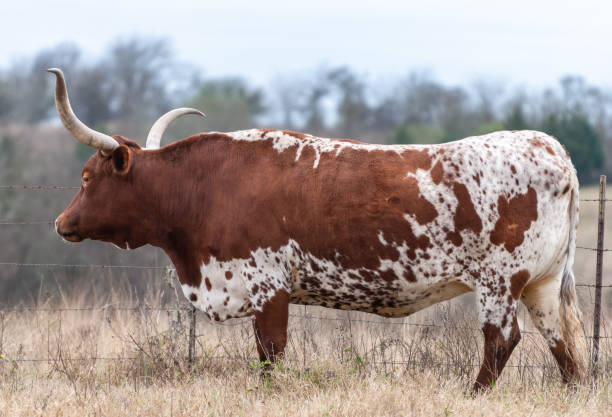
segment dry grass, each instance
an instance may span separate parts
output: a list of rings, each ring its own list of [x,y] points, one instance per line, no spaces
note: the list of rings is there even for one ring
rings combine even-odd
[[[165,416],[175,415],[256,416],[276,415],[299,416],[393,416],[457,415],[488,416],[494,415],[523,416],[547,416],[562,415],[583,416],[603,415],[611,411],[610,385],[601,386],[594,392],[584,389],[570,392],[556,384],[528,390],[512,385],[496,390],[489,395],[473,398],[465,394],[463,382],[452,378],[441,380],[438,375],[424,372],[415,377],[390,378],[379,375],[358,376],[345,369],[314,370],[310,375],[301,375],[289,370],[275,373],[269,382],[263,383],[248,369],[226,365],[223,372],[214,372],[173,382],[155,381],[145,384],[135,384],[128,380],[115,384],[105,384],[102,380],[86,395],[75,390],[72,386],[57,378],[40,378],[31,386],[26,384],[15,389],[3,389],[0,399],[5,415],[56,415],[73,416],[96,415]]]

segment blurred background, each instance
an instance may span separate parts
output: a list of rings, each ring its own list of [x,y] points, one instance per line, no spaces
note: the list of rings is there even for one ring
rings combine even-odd
[[[288,7],[281,1],[239,2],[174,1],[170,4],[113,0],[100,3],[60,1],[44,4],[26,1],[3,4],[0,51],[0,187],[0,303],[19,304],[64,297],[76,291],[103,298],[111,288],[137,296],[161,281],[162,270],[69,267],[65,265],[126,265],[165,266],[171,263],[159,249],[148,247],[124,253],[105,243],[89,242],[71,246],[60,241],[50,223],[70,203],[76,189],[25,188],[12,185],[79,187],[81,166],[94,152],[72,139],[58,122],[53,102],[54,78],[43,70],[57,66],[65,71],[72,105],[79,118],[96,130],[128,137],[142,144],[152,123],[164,112],[178,106],[196,107],[208,114],[206,119],[187,117],[175,123],[164,136],[163,144],[203,131],[229,131],[256,127],[295,130],[327,137],[349,138],[376,143],[438,143],[505,129],[538,129],[555,136],[567,147],[585,187],[612,170],[612,93],[610,69],[612,26],[607,23],[612,4],[587,0],[567,6],[557,1],[531,2],[519,1],[492,9],[486,1],[437,2],[335,2],[313,1]],[[592,246],[594,233],[586,237]]]

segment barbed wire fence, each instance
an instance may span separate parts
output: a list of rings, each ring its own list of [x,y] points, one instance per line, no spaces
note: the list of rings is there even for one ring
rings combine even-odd
[[[238,357],[227,354],[223,355],[197,354],[197,338],[202,336],[197,333],[197,312],[194,306],[184,300],[179,302],[178,297],[174,307],[154,307],[141,303],[134,305],[120,305],[108,304],[97,306],[63,307],[32,307],[0,308],[0,355],[3,352],[5,322],[7,315],[44,312],[58,314],[61,323],[62,312],[139,312],[162,312],[183,314],[187,317],[188,335],[186,342],[187,361],[190,367],[199,359],[216,360],[242,361],[255,358]],[[594,381],[602,367],[599,362],[601,351],[601,341],[612,339],[611,335],[601,334],[601,329],[607,329],[607,319],[602,313],[602,290],[612,286],[603,284],[603,254],[612,250],[604,247],[605,207],[612,199],[606,199],[606,176],[600,176],[599,199],[580,199],[581,203],[599,203],[597,247],[575,246],[579,250],[597,253],[596,270],[593,284],[582,283],[575,286],[589,291],[589,295],[593,300],[593,332],[585,335],[590,343],[590,356],[591,374]],[[349,327],[353,324],[423,329],[461,330],[480,333],[481,329],[477,327],[449,325],[446,323],[397,321],[386,319],[362,319],[351,317],[349,313],[342,317],[331,317],[309,314],[306,306],[303,306],[302,314],[293,313],[289,315],[292,320],[325,322],[341,322]],[[163,273],[168,281],[174,281],[175,269],[167,266],[47,263],[32,263],[5,261],[0,261],[0,266],[5,267],[32,268],[82,268],[108,270],[133,270],[156,271]],[[80,187],[49,185],[0,185],[0,190],[51,191],[76,190]],[[88,361],[130,361],[139,360],[140,356],[116,356],[61,357],[61,360],[69,362]],[[45,357],[32,357],[6,358],[0,356],[1,360],[25,363],[49,363],[58,360],[49,355]],[[4,221],[0,218],[0,226],[53,225],[53,220],[42,220]],[[249,328],[251,318],[245,318],[219,323],[204,319],[215,326]],[[509,367],[555,369],[556,365],[522,363],[517,365],[506,365]],[[399,359],[390,361],[374,362],[381,364],[413,366],[415,361]],[[482,364],[478,362],[456,364],[464,367],[477,369]],[[538,331],[522,330],[521,335],[538,337]],[[428,364],[434,366],[448,366],[449,362],[437,362],[433,361]],[[603,371],[608,373],[609,359],[603,363]],[[306,367],[306,353],[301,360]],[[304,344],[307,337],[304,326]],[[298,359],[284,359],[290,361],[298,361]]]

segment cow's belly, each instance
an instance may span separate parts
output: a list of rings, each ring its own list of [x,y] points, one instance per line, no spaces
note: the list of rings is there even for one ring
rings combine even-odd
[[[291,295],[290,302],[296,304],[313,305],[346,310],[354,310],[377,314],[386,317],[404,317],[435,304],[458,296],[472,290],[472,288],[461,281],[440,281],[427,286],[415,285],[410,289],[405,289],[401,291],[381,291],[377,294],[370,296],[356,295],[354,291],[346,289],[338,290],[332,293],[326,292],[309,291],[301,289],[294,291]]]
[[[291,302],[296,304],[315,305],[338,309],[363,311],[390,317],[400,317],[409,315],[438,302],[450,299],[475,289],[474,276],[465,262],[458,262],[454,252],[447,251],[445,246],[432,245],[424,250],[420,249],[414,250],[414,255],[410,256],[410,249],[396,245],[399,255],[392,258],[385,258],[385,253],[373,253],[373,259],[363,258],[363,265],[379,264],[376,268],[370,269],[364,266],[346,267],[334,260],[317,258],[311,254],[296,250],[299,255],[298,267],[291,276]],[[337,259],[343,259],[343,254],[338,252]],[[460,254],[465,258],[465,253]]]

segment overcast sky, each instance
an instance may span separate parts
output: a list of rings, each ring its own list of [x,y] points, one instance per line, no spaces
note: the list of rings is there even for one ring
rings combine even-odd
[[[430,69],[437,79],[450,84],[469,83],[481,77],[499,81],[536,86],[552,85],[564,74],[581,74],[591,83],[606,87],[612,86],[612,2],[584,0],[570,2],[533,0],[495,1],[374,1],[370,2],[319,0],[300,2],[281,1],[173,0],[160,3],[141,0],[109,0],[97,2],[56,0],[35,2],[22,0],[3,2],[1,9],[0,67],[5,67],[12,61],[64,41],[75,42],[88,56],[97,57],[116,37],[139,35],[169,38],[180,59],[195,63],[209,76],[241,75],[258,84],[269,80],[280,74],[311,71],[323,64],[328,66],[347,65],[363,75],[377,79],[401,75],[412,69]]]

